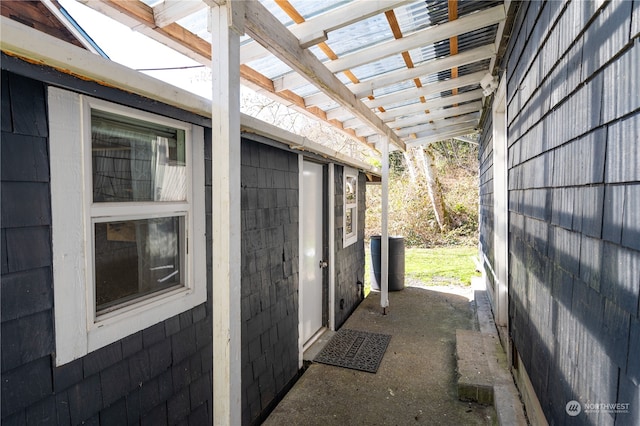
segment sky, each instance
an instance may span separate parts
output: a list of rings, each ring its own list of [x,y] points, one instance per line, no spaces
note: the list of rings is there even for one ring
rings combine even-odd
[[[135,70],[162,68],[166,70],[150,71],[141,71],[148,75],[208,99],[212,98],[210,71],[197,62],[150,38],[88,7],[76,0],[57,0],[93,40],[112,60]],[[241,111],[267,122],[290,131],[307,136],[305,132],[309,126],[318,126],[317,122],[283,105],[274,105],[271,100],[241,85]],[[316,142],[332,145],[334,149],[342,149],[331,144],[335,140],[344,140],[343,136],[330,137],[324,135]],[[201,66],[198,68],[170,70],[166,68],[190,67]]]
[[[126,26],[94,10],[75,0],[59,0],[59,2],[106,54],[114,61],[122,64],[133,69],[144,69],[198,66],[201,64],[142,34],[132,30]],[[153,71],[144,71],[144,73],[207,98],[211,99],[211,82],[208,77],[209,73],[204,67],[189,69]]]

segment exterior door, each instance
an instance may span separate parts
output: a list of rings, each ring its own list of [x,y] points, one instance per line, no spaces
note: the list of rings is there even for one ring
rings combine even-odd
[[[303,161],[303,175],[301,193],[301,209],[300,213],[301,231],[301,242],[300,300],[302,340],[303,344],[309,341],[323,326],[323,232],[323,166],[312,162]]]

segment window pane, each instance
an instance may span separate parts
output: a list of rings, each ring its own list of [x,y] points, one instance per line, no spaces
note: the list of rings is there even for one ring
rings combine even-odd
[[[156,201],[185,201],[186,195],[185,131],[157,124],[96,110],[91,110],[92,142],[93,202]]]
[[[348,208],[346,211],[346,221],[345,225],[346,229],[345,231],[348,236],[354,232],[353,225],[353,219],[355,212],[355,208]]]
[[[95,224],[95,278],[96,312],[127,301],[172,287],[182,285],[184,250],[184,217],[170,217],[149,219],[100,223]]]
[[[357,182],[356,178],[352,176],[346,176],[345,185],[345,200],[347,204],[351,204],[356,202],[356,198]]]

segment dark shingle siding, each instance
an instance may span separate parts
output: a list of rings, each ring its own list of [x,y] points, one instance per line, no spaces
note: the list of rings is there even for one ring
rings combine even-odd
[[[480,135],[478,156],[479,162],[479,218],[480,238],[483,254],[491,265],[494,263],[493,233],[494,229],[494,214],[493,161],[492,116],[488,115],[485,120],[484,126]]]
[[[583,402],[635,402],[640,384],[637,368],[640,268],[638,205],[640,179],[638,150],[634,148],[640,134],[640,117],[637,75],[640,71],[640,41],[629,37],[633,26],[632,2],[612,1],[597,11],[597,2],[533,2],[521,5],[507,55],[508,99],[510,264],[510,332],[547,418],[552,424],[566,421],[565,403],[573,398]],[[578,420],[599,424],[634,424],[640,421],[637,410],[632,409],[630,414],[581,413]],[[481,177],[481,212],[483,194]]]
[[[242,347],[242,423],[247,424],[258,421],[273,403],[275,399],[298,374],[298,156],[293,153],[243,138],[241,149],[242,271],[241,287]]]
[[[364,296],[363,291],[358,294],[358,283],[364,283],[364,268],[365,262],[364,233],[366,202],[366,177],[363,173],[358,173],[358,220],[357,241],[347,247],[343,247],[344,209],[344,167],[336,166],[334,173],[335,177],[335,231],[335,297],[335,325],[338,330],[359,304]]]
[[[52,259],[46,88],[43,83],[3,70],[2,75],[2,137],[1,141],[2,213],[1,229],[2,257],[1,301],[2,305],[2,424],[97,424],[106,425],[139,424],[179,424],[192,418],[200,424],[211,423],[212,388],[211,384],[212,352],[210,301],[182,314],[169,319],[59,367],[54,366],[55,341],[53,307]],[[169,410],[168,403],[176,395],[187,395],[187,410]],[[109,96],[127,104],[130,96],[116,90],[100,88],[95,94],[108,90]],[[205,152],[208,188],[203,188],[205,196],[211,192],[211,156]],[[209,296],[211,291],[211,247],[207,246]],[[211,244],[210,207],[207,203],[207,239]],[[147,103],[145,109],[153,111],[157,105]],[[22,64],[36,74],[38,68]],[[14,64],[14,59],[2,63]]]

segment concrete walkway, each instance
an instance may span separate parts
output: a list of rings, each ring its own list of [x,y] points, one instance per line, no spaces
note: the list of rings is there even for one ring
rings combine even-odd
[[[498,418],[493,407],[458,401],[455,350],[457,329],[478,330],[472,303],[473,289],[452,286],[435,291],[433,287],[410,286],[401,291],[390,293],[390,309],[383,317],[378,293],[372,293],[367,297],[343,326],[351,329],[390,334],[392,338],[377,373],[373,374],[321,364],[313,363],[267,419],[264,425],[418,425],[422,424],[453,425],[494,425]]]

